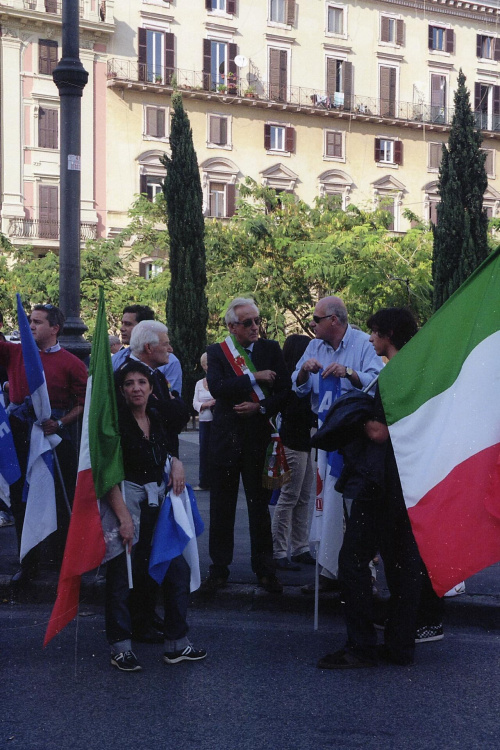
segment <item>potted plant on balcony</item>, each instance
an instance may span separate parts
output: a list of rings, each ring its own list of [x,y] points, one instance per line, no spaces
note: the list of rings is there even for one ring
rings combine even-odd
[[[257,98],[255,87],[251,86],[247,86],[249,87],[244,91],[244,97],[247,98]]]
[[[218,84],[217,87],[217,91],[220,93],[226,93],[227,91],[227,86],[224,84]]]

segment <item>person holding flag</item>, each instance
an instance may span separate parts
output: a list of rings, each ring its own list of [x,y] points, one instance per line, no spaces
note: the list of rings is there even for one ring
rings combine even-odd
[[[21,569],[13,577],[13,583],[21,584],[32,578],[38,571],[38,551],[33,550],[37,544],[57,529],[58,533],[54,542],[56,559],[60,563],[69,521],[68,501],[72,501],[76,476],[76,462],[77,424],[82,413],[88,372],[82,362],[59,345],[58,336],[64,325],[64,316],[59,308],[51,304],[34,305],[28,322],[18,294],[18,317],[22,345],[0,341],[0,363],[6,367],[8,374],[10,403],[7,410],[21,472],[21,478],[11,486],[11,503],[21,555]],[[60,471],[54,485],[53,472],[51,468],[53,447]],[[29,521],[24,534],[25,518],[27,512]]]

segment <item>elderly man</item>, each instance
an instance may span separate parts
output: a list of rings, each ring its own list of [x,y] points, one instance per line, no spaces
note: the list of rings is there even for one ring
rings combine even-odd
[[[321,299],[316,305],[311,326],[316,338],[311,341],[299,362],[292,377],[295,392],[301,397],[311,393],[311,407],[321,420],[337,397],[350,389],[366,387],[375,379],[383,365],[371,343],[367,334],[350,326],[345,305],[339,297],[332,296]],[[311,538],[319,542],[318,560],[323,569],[320,579],[320,590],[340,590],[336,579],[338,571],[338,557],[343,539],[343,497],[333,488],[341,469],[339,461],[323,451],[318,452],[318,492]]]
[[[86,368],[80,360],[59,345],[58,336],[64,325],[64,315],[58,308],[50,304],[34,306],[30,318],[30,326],[35,341],[39,349],[52,410],[51,418],[42,424],[45,435],[57,433],[63,438],[56,450],[68,498],[72,500],[76,481],[77,459],[77,421],[83,412],[87,378]],[[28,458],[30,436],[33,416],[26,400],[30,395],[25,371],[22,347],[18,344],[0,341],[0,364],[6,367],[8,374],[10,404],[8,408],[9,417],[22,474],[21,478],[11,486],[11,502],[19,544],[20,544],[26,506],[22,499]],[[58,528],[55,553],[61,560],[69,521],[69,517],[60,483],[56,480],[56,497]],[[38,563],[38,553],[34,550],[23,558],[22,569],[13,577],[13,582],[21,584],[36,574]]]
[[[270,593],[281,593],[282,587],[275,574],[270,515],[268,507],[271,491],[263,487],[262,480],[267,448],[272,434],[269,419],[279,413],[291,384],[278,342],[259,338],[260,316],[253,299],[237,298],[231,302],[224,317],[230,334],[222,344],[211,345],[207,350],[208,364],[207,380],[210,392],[216,400],[212,426],[210,450],[211,467],[209,552],[212,562],[210,574],[203,587],[207,591],[213,591],[226,584],[233,556],[235,515],[240,475],[245,489],[249,518],[251,549],[251,565],[260,585]]]
[[[113,354],[112,363],[115,372],[126,360],[130,355],[130,349],[127,348],[130,343],[132,331],[137,324],[145,320],[153,321],[155,317],[154,311],[149,306],[134,304],[124,308],[122,316],[120,331],[122,344],[122,348],[117,352]],[[170,355],[166,364],[157,366],[165,376],[169,384],[170,390],[180,394],[182,391],[182,371],[180,363],[170,346]]]
[[[189,419],[189,411],[181,399],[172,395],[166,380],[160,369],[168,363],[171,350],[167,327],[159,321],[144,320],[132,327],[130,338],[130,353],[122,367],[131,359],[140,361],[150,369],[153,375],[153,393],[151,397],[151,404],[159,413],[164,421],[169,440],[168,448],[173,457],[171,470],[173,482],[183,489],[185,480],[183,464],[178,460],[179,448],[178,435]],[[155,627],[155,623],[161,627],[161,622],[156,618],[155,609],[158,587],[148,574],[152,536],[158,513],[158,508],[151,508],[145,501],[141,508],[141,523],[139,540],[135,547],[133,568],[134,586],[130,599],[130,608],[135,640],[148,643],[156,643],[163,642],[163,633]],[[177,566],[173,566],[171,571],[174,575]],[[117,369],[117,377],[121,369]]]

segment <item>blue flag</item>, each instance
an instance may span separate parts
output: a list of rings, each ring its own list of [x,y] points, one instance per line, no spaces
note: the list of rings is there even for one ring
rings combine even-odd
[[[8,485],[12,484],[20,478],[21,474],[8,418],[2,402],[0,400],[0,474]]]

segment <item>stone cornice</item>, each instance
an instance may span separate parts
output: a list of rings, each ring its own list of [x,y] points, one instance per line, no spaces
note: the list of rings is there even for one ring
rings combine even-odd
[[[403,7],[414,10],[419,10],[426,13],[432,12],[455,17],[467,18],[484,23],[497,23],[497,19],[500,15],[500,8],[484,3],[476,3],[463,0],[432,0],[428,1],[420,0],[382,0],[382,4]]]

